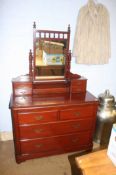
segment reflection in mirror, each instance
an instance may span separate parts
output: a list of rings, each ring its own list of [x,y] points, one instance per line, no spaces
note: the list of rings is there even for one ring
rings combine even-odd
[[[36,76],[39,76],[41,79],[41,76],[44,77],[48,76],[47,77],[51,78],[55,76],[62,77],[64,76],[65,68],[65,54],[66,44],[66,40],[60,40],[60,41],[52,39],[51,40],[47,40],[47,36],[46,39],[40,38],[36,39],[36,47],[35,58]]]
[[[33,28],[33,56],[34,57],[30,56],[30,74],[32,74],[33,78],[33,80],[37,81],[51,79],[56,81],[56,79],[59,80],[63,79],[62,80],[64,81],[66,77],[68,77],[70,73],[70,66],[71,54],[69,50],[70,34],[70,24],[67,31],[63,31],[45,30],[40,30],[36,29],[36,24],[34,21]]]

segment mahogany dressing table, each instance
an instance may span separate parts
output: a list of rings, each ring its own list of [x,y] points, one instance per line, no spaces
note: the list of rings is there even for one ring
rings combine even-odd
[[[10,104],[12,119],[14,141],[16,162],[19,163],[29,159],[75,151],[84,150],[92,150],[93,142],[92,144],[96,120],[96,115],[98,104],[98,100],[90,93],[86,89],[87,80],[79,75],[71,73],[70,70],[71,52],[69,51],[70,33],[70,25],[67,31],[37,30],[36,25],[34,22],[33,29],[33,54],[30,49],[29,58],[29,74],[15,78],[12,81],[13,93],[11,97]]]

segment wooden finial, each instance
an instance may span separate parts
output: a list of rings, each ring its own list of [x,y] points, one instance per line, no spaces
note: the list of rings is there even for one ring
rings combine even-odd
[[[32,55],[32,51],[30,49],[29,54],[29,75],[32,76],[32,62],[33,56]]]
[[[68,32],[70,32],[70,23],[68,26]]]
[[[32,55],[32,50],[30,48],[29,55]]]
[[[36,23],[34,21],[33,26],[33,28],[36,28]]]

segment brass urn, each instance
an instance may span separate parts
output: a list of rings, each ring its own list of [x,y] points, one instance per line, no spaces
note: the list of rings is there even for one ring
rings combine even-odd
[[[99,95],[98,97],[99,103],[99,105],[97,113],[96,127],[95,130],[94,141],[98,143],[102,146],[106,146],[108,145],[110,136],[113,123],[116,122],[116,104],[114,96],[110,94],[109,90],[105,90],[105,92],[104,93]]]

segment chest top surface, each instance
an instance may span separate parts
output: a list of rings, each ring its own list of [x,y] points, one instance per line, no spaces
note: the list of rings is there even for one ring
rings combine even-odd
[[[62,94],[51,94],[53,95],[49,94],[36,96],[23,96],[13,97],[12,95],[11,100],[11,104],[10,102],[11,107],[23,108],[26,107],[43,107],[48,106],[46,107],[53,106],[67,106],[83,104],[93,103],[96,104],[98,103],[97,98],[93,96],[90,92],[86,92],[87,93],[68,94],[70,93]]]

